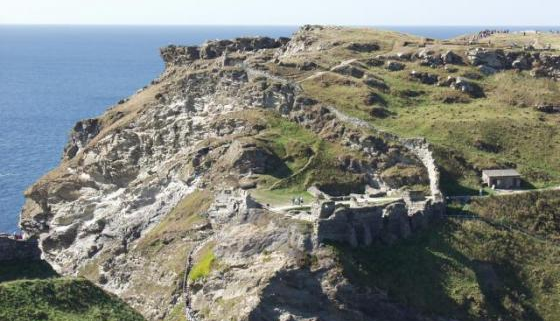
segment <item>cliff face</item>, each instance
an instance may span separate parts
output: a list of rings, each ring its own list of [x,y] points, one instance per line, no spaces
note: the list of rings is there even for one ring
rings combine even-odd
[[[240,189],[277,195],[302,194],[311,186],[348,195],[372,188],[378,193],[392,197],[404,218],[394,230],[410,225],[407,216],[422,215],[431,205],[418,209],[399,199],[400,192],[411,188],[423,190],[435,203],[442,202],[438,184],[439,174],[425,142],[404,141],[353,120],[333,105],[320,102],[308,92],[301,82],[320,81],[339,74],[327,71],[341,62],[322,52],[330,49],[346,58],[371,54],[381,47],[360,39],[338,40],[320,36],[321,29],[304,27],[291,39],[248,38],[209,42],[200,47],[167,47],[160,51],[167,67],[164,73],[149,86],[95,119],[80,122],[75,127],[60,165],[28,189],[20,223],[25,233],[38,238],[43,256],[58,272],[68,275],[83,275],[124,299],[148,318],[156,321],[177,314],[187,304],[189,312],[201,320],[318,320],[328,316],[328,320],[425,320],[415,313],[393,302],[380,291],[351,284],[344,276],[335,252],[321,244],[317,234],[317,218],[301,209],[287,209],[267,199],[255,200]],[[354,82],[351,76],[336,76],[339,82]],[[391,240],[409,236],[396,233]],[[190,273],[184,285],[185,268]],[[384,242],[381,237],[367,242]],[[402,169],[398,180],[393,173]],[[373,75],[364,75],[372,83]]]

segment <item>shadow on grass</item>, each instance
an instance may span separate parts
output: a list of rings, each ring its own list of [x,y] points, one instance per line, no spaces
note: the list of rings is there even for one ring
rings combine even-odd
[[[459,320],[485,320],[490,319],[543,321],[542,317],[530,306],[527,300],[532,294],[515,272],[506,262],[479,260],[466,254],[471,246],[484,248],[484,244],[474,244],[483,241],[483,231],[462,229],[462,221],[447,220],[429,230],[421,232],[412,238],[391,246],[376,245],[371,247],[354,249],[341,244],[331,244],[337,251],[346,276],[355,284],[361,284],[386,291],[390,298],[427,315],[450,317]],[[506,307],[503,302],[509,302]]]
[[[462,185],[459,181],[459,177],[442,167],[440,170],[440,183],[441,189],[444,195],[452,196],[456,195],[467,196],[465,195],[471,196],[475,196],[479,194],[479,190],[474,188]]]
[[[521,189],[528,190],[533,190],[538,188],[530,182],[524,179],[522,179],[521,182]]]
[[[4,261],[0,262],[0,283],[3,282],[19,280],[42,279],[57,277],[58,275],[47,262],[40,260],[35,261]]]

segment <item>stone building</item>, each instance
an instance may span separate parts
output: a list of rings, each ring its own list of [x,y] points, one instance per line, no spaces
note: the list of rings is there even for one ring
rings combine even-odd
[[[515,189],[521,187],[521,175],[514,169],[501,169],[497,170],[484,170],[482,173],[482,178],[484,183],[490,187],[494,187],[500,189]]]

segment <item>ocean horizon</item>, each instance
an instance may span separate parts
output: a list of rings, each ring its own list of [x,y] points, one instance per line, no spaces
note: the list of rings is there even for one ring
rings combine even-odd
[[[0,232],[17,232],[18,215],[24,201],[23,194],[24,190],[59,163],[68,134],[78,120],[98,116],[111,106],[148,84],[163,71],[164,65],[159,56],[159,48],[170,44],[197,45],[209,39],[227,39],[242,36],[268,36],[273,37],[290,36],[299,26],[167,26],[37,25],[0,25],[0,59],[3,63],[0,82]],[[370,26],[374,28],[390,30],[438,39],[446,39],[487,29],[508,29],[512,31],[533,30],[547,31],[560,29],[553,26]]]

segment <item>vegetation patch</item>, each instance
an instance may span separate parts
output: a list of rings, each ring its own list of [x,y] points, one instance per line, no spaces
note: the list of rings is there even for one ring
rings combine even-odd
[[[492,220],[527,232],[556,242],[560,241],[560,191],[552,191],[536,192],[508,195],[498,195],[480,199],[476,199],[469,205],[468,210]]]
[[[514,70],[497,74],[490,80],[490,84],[495,88],[492,91],[492,98],[502,103],[513,106],[524,107],[533,107],[540,104],[560,104],[560,86],[556,81],[549,79],[540,79],[534,78],[525,73],[515,73]]]
[[[335,246],[346,274],[357,284],[363,284],[387,291],[389,297],[429,315],[444,316],[461,320],[555,320],[560,310],[560,251],[558,246],[541,242],[523,234],[503,229],[481,221],[449,219],[433,229],[417,235],[392,247],[379,247],[360,249],[353,249],[343,246]]]
[[[182,239],[196,224],[203,224],[205,219],[201,216],[209,207],[213,200],[213,195],[208,190],[195,190],[176,205],[174,209],[155,227],[139,241],[136,249],[146,253],[153,253],[167,244],[171,243],[176,239]]]
[[[4,282],[0,284],[0,320],[21,321],[59,320],[64,321],[97,321],[101,320],[114,321],[139,321],[144,319],[141,315],[115,296],[108,294],[85,279],[72,279],[60,278],[58,279]]]
[[[185,307],[183,302],[178,302],[170,313],[165,317],[164,321],[189,321],[191,320],[187,320],[185,313]]]
[[[200,258],[196,264],[192,268],[188,276],[189,280],[196,281],[205,277],[211,272],[216,263],[216,258],[213,251],[211,247],[205,249],[203,253],[200,256]]]
[[[314,197],[306,191],[297,191],[282,189],[277,189],[275,190],[256,190],[251,192],[251,196],[255,198],[259,202],[263,204],[268,204],[271,206],[277,206],[290,205],[292,200],[296,198],[303,197],[304,205],[309,205],[314,199]]]
[[[341,169],[339,158],[346,155],[359,159],[363,156],[338,144],[326,141],[313,132],[274,113],[261,113],[262,117],[267,119],[268,127],[256,137],[285,162],[288,171],[283,173],[274,172],[259,176],[259,189],[281,190],[280,194],[303,194],[307,188],[314,184],[329,184],[333,183],[350,184],[360,183],[360,176]]]

